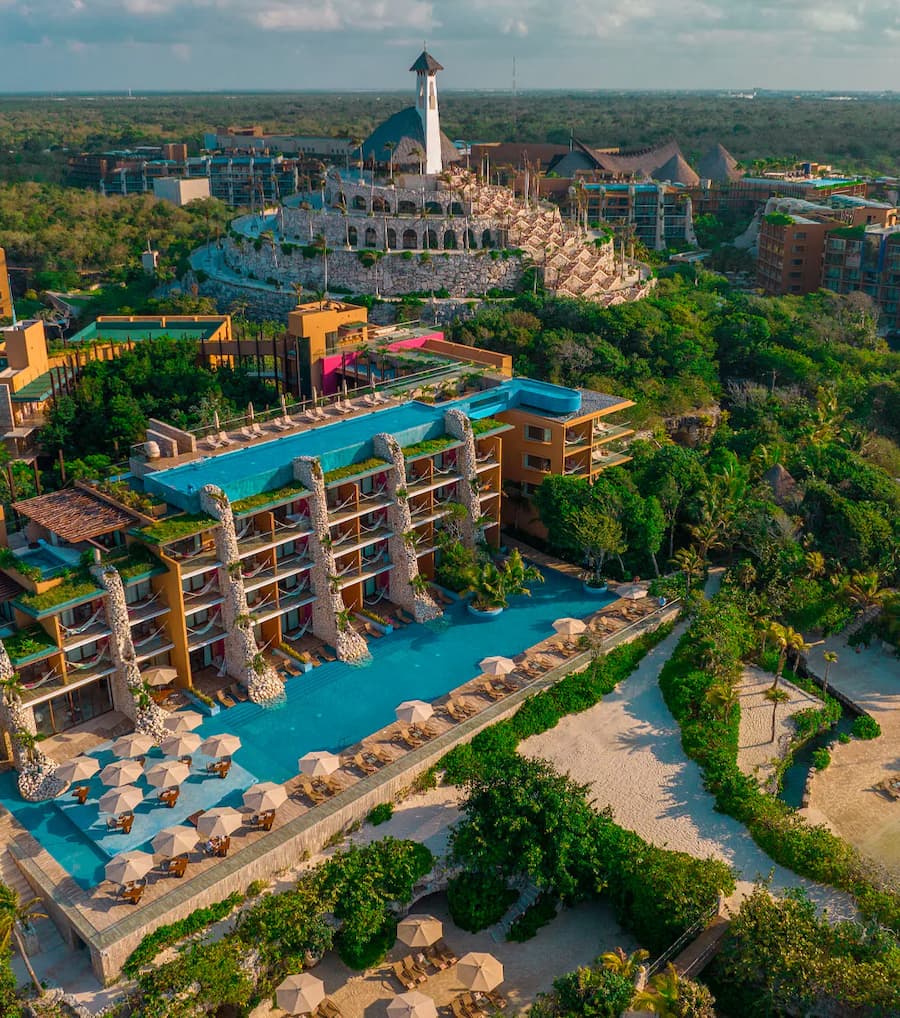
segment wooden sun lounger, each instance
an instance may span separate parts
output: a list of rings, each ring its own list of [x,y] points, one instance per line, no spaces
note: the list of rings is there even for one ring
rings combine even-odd
[[[299,780],[299,788],[301,793],[315,805],[320,804],[326,800],[327,796],[319,789],[315,787],[307,777],[301,776]]]
[[[365,759],[362,753],[357,753],[351,758],[349,765],[355,767],[364,774],[370,774],[375,773],[379,769],[377,764]]]
[[[500,699],[507,694],[497,689],[489,682],[485,681],[480,684],[476,690],[477,693],[483,694],[495,701]]]
[[[416,978],[410,973],[406,969],[402,962],[392,962],[391,968],[394,975],[404,990],[412,990],[416,988],[417,982]]]
[[[418,738],[413,734],[409,728],[401,727],[391,738],[391,742],[403,744],[409,748],[417,748],[423,745],[424,740]]]
[[[318,655],[327,662],[333,662],[337,660],[336,656],[332,653],[330,649],[323,645],[318,650]]]
[[[393,756],[382,746],[378,744],[373,744],[362,749],[363,754],[371,757],[383,764],[387,764],[393,762]]]
[[[331,999],[326,997],[319,1005],[316,1011],[316,1015],[320,1018],[343,1018],[342,1012],[338,1008]]]
[[[188,862],[188,855],[183,855],[170,859],[166,868],[166,872],[170,875],[181,879],[185,874]]]
[[[228,695],[238,702],[249,702],[249,696],[245,690],[243,690],[239,683],[235,683],[227,689]]]
[[[226,691],[220,689],[215,691],[215,698],[221,705],[227,709],[235,706],[236,702]]]
[[[397,608],[396,613],[399,618],[406,624],[412,624],[416,621],[414,617],[405,612],[405,610],[401,608]]]
[[[365,633],[375,639],[381,639],[386,635],[370,623],[365,623]]]
[[[128,902],[133,905],[137,905],[140,901],[146,888],[146,881],[142,881],[123,886],[120,895],[121,899]]]
[[[415,978],[417,982],[423,982],[427,980],[428,974],[424,968],[416,962],[412,955],[407,955],[402,959],[402,963],[407,972]]]
[[[423,954],[427,961],[439,970],[444,970],[450,967],[452,963],[442,954],[433,947],[435,946],[429,946],[424,949]]]

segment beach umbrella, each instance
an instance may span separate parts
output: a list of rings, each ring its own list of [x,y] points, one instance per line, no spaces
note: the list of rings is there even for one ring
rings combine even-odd
[[[287,417],[287,403],[285,395],[282,393],[280,397],[280,404],[282,412],[283,417]]]
[[[115,856],[105,867],[105,875],[107,880],[123,884],[142,879],[155,866],[155,860],[151,854],[143,851],[128,851]]]
[[[437,1018],[438,1014],[434,1000],[420,991],[409,991],[395,997],[387,1006],[387,1012],[388,1018]]]
[[[99,811],[107,813],[116,814],[133,811],[138,804],[143,800],[143,793],[136,786],[126,785],[106,792],[99,800]]]
[[[184,826],[176,825],[162,830],[156,834],[152,840],[152,845],[155,851],[164,857],[171,858],[191,852],[196,846],[198,839],[198,835],[195,829]]]
[[[316,1010],[325,997],[325,990],[323,981],[309,973],[304,973],[288,976],[276,989],[276,999],[278,1008],[292,1014],[310,1014]]]
[[[459,981],[470,990],[481,992],[489,992],[496,988],[503,980],[503,966],[494,956],[488,953],[470,952],[458,960],[456,968]]]
[[[249,420],[252,424],[255,420],[255,413],[253,403],[249,401],[247,409],[247,412]]]
[[[202,741],[200,736],[191,732],[175,733],[161,742],[162,753],[170,757],[179,757],[191,755],[197,751]]]
[[[86,780],[98,772],[100,766],[99,762],[95,757],[85,756],[78,756],[61,764],[56,768],[55,775],[64,782],[76,782]]]
[[[100,779],[106,786],[120,786],[131,785],[143,775],[142,765],[137,760],[121,760],[108,764],[100,773]]]
[[[213,422],[214,430],[217,435],[221,427],[220,422],[219,414],[217,410],[214,410],[213,417]]]
[[[178,677],[178,673],[176,669],[171,667],[152,667],[141,673],[141,679],[145,684],[156,687],[166,685],[175,681]]]
[[[479,667],[484,674],[495,676],[507,675],[515,670],[516,666],[515,662],[506,657],[498,656],[492,656],[482,659],[479,663]]]
[[[185,732],[195,730],[203,721],[203,716],[197,712],[193,711],[179,711],[172,714],[164,720],[164,726],[168,731],[175,732]]]
[[[433,708],[431,704],[421,700],[410,700],[399,704],[395,710],[398,721],[413,724],[424,722],[433,716],[434,712]]]
[[[140,733],[131,733],[116,740],[111,747],[114,755],[121,758],[128,758],[142,756],[149,752],[155,744],[151,736]]]
[[[149,784],[158,788],[167,788],[182,784],[189,775],[189,769],[187,765],[177,760],[164,760],[156,763],[145,771],[145,776]]]
[[[633,600],[639,600],[648,596],[648,591],[644,586],[633,584],[618,587],[615,592],[619,598]]]
[[[257,812],[262,812],[276,809],[286,801],[287,793],[283,786],[272,782],[263,782],[250,787],[243,794],[243,802],[246,807]]]
[[[305,774],[312,777],[320,777],[330,775],[336,772],[340,766],[339,756],[326,751],[313,751],[300,758],[298,764],[300,771]]]
[[[202,837],[207,838],[217,837],[222,838],[229,836],[240,827],[243,821],[243,816],[239,811],[230,807],[219,807],[205,811],[197,818],[197,831]]]
[[[582,620],[574,618],[561,618],[552,623],[553,628],[558,635],[569,637],[583,633],[586,629],[586,625]]]
[[[200,744],[199,751],[205,756],[216,758],[233,755],[241,746],[241,740],[235,735],[224,733],[209,737]]]
[[[415,914],[408,916],[398,924],[397,931],[398,938],[408,946],[418,948],[431,946],[442,937],[442,922],[431,915],[423,914]]]

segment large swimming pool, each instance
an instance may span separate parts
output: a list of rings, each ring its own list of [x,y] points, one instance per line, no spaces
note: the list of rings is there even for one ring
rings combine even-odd
[[[449,607],[442,618],[423,625],[410,625],[370,644],[373,656],[367,663],[354,666],[339,662],[324,665],[286,683],[287,701],[273,709],[243,703],[206,720],[198,731],[203,736],[224,732],[236,733],[243,741],[234,762],[258,780],[286,781],[297,774],[297,757],[316,749],[339,751],[394,721],[396,704],[408,699],[435,699],[479,674],[478,661],[489,655],[512,656],[552,634],[552,621],[563,616],[585,617],[607,602],[585,596],[579,583],[548,570],[544,584],[535,586],[531,597],[513,598],[509,610],[487,622],[470,616],[462,603]],[[46,848],[84,887],[92,886],[103,878],[104,855],[64,816],[50,804],[24,804],[15,790],[15,775],[0,775],[0,803],[9,808]],[[204,791],[214,798],[219,790],[233,805],[238,790],[220,788],[215,780],[204,782]],[[100,789],[99,778],[92,779],[92,799]],[[128,848],[147,847],[128,843]]]

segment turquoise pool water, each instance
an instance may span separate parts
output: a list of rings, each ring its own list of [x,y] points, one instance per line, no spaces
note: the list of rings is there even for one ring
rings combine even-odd
[[[449,607],[442,618],[426,624],[408,626],[370,644],[373,655],[369,663],[353,666],[340,662],[324,665],[287,682],[285,703],[269,710],[246,702],[205,720],[198,732],[203,736],[225,732],[237,734],[243,741],[234,761],[258,780],[283,782],[297,774],[297,759],[308,751],[322,749],[338,751],[394,721],[394,708],[405,699],[435,699],[479,674],[478,660],[490,655],[512,656],[552,634],[552,621],[563,616],[584,617],[614,598],[586,598],[579,584],[556,572],[547,572],[545,583],[534,587],[532,597],[513,598],[510,608],[494,620],[481,621],[468,614],[462,603]],[[50,804],[27,804],[18,799],[14,774],[0,774],[0,803],[10,809],[47,849],[85,887],[100,881],[106,857],[64,816]],[[214,796],[218,789],[214,782],[204,782],[204,791]],[[128,849],[147,846],[128,844]]]

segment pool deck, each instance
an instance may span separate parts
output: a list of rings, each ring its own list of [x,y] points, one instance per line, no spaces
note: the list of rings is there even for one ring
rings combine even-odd
[[[254,879],[267,879],[295,865],[305,852],[316,853],[328,839],[362,818],[378,803],[404,796],[420,774],[432,766],[454,745],[470,740],[481,729],[513,713],[526,698],[589,664],[593,651],[587,650],[565,659],[556,652],[557,637],[539,643],[524,653],[531,659],[541,655],[550,668],[537,678],[520,681],[519,689],[495,701],[479,690],[486,677],[473,679],[436,702],[436,707],[450,698],[464,698],[480,710],[460,724],[441,714],[430,720],[436,735],[416,749],[404,748],[391,741],[396,722],[363,741],[367,749],[378,743],[391,759],[372,775],[363,775],[343,766],[334,777],[341,790],[315,806],[300,793],[300,777],[287,781],[288,801],[279,809],[272,832],[257,831],[247,823],[232,837],[232,849],[226,859],[213,859],[197,851],[191,854],[186,877],[181,880],[153,870],[141,904],[135,907],[117,898],[117,886],[105,881],[86,892],[31,835],[8,817],[7,829],[20,831],[7,848],[30,885],[43,899],[52,918],[74,946],[77,938],[89,947],[94,972],[105,983],[119,976],[122,964],[147,932],[245,888]],[[660,609],[646,599],[641,617],[635,603],[611,602],[593,616],[594,628],[602,633],[606,651],[676,616],[680,607],[673,602]],[[345,757],[361,750],[363,742],[345,749]],[[631,618],[623,614],[626,607],[633,613]]]

